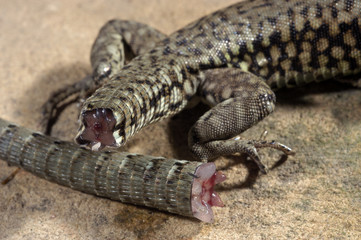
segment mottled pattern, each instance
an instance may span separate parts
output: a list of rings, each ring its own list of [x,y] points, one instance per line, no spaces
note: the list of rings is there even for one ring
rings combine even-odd
[[[123,21],[111,20],[100,30],[99,35],[93,45],[91,53],[91,64],[95,67],[93,75],[96,82],[101,82],[103,78],[110,77],[115,73],[119,72],[124,65],[126,63],[134,57],[145,53],[146,50],[154,48],[157,42],[165,38],[165,35],[147,25],[132,21]],[[146,41],[146,39],[152,39],[152,41]]]
[[[266,171],[265,166],[261,163],[256,149],[263,147],[272,147],[283,151],[287,154],[292,154],[291,149],[277,142],[272,142],[252,140],[246,140],[234,139],[235,133],[239,133],[251,127],[269,114],[274,111],[276,97],[269,87],[266,83],[255,78],[254,75],[248,72],[243,72],[238,69],[230,68],[216,70],[211,70],[205,71],[205,80],[201,81],[202,95],[207,102],[216,106],[204,114],[193,126],[190,130],[188,142],[194,154],[204,161],[223,155],[229,155],[238,152],[247,153],[258,165],[262,172]],[[225,81],[220,82],[219,80],[226,76],[230,83]],[[221,89],[222,91],[214,91],[214,89]]]
[[[38,176],[65,186],[88,193],[128,203],[150,207],[186,216],[193,216],[191,205],[191,191],[195,171],[202,163],[148,156],[126,153],[94,152],[80,147],[73,143],[66,142],[31,131],[0,119],[0,159],[6,161],[11,165],[20,167]]]
[[[81,124],[77,138],[79,143],[86,143],[91,146],[97,144],[94,140],[81,138],[88,127],[82,117],[95,109],[106,109],[112,112],[116,121],[113,131],[114,147],[123,145],[129,138],[146,125],[177,113],[184,108],[195,95],[199,95],[208,103],[214,107],[201,118],[190,131],[189,140],[191,151],[199,158],[205,161],[224,154],[247,153],[264,169],[258,157],[257,148],[270,146],[290,154],[291,150],[280,143],[251,140],[232,139],[271,113],[274,109],[275,98],[272,89],[302,85],[309,82],[360,73],[361,57],[361,45],[360,24],[361,2],[349,0],[255,0],[241,2],[204,17],[166,37],[156,30],[146,28],[145,24],[116,20],[110,21],[101,30],[92,50],[93,77],[96,86],[105,83],[84,104],[80,118]],[[126,60],[140,54],[124,66]],[[231,73],[225,69],[232,69]]]

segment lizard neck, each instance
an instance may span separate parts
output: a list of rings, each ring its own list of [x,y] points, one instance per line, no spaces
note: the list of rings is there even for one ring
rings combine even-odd
[[[175,60],[170,60],[158,53],[164,50],[165,46],[151,51],[147,54],[136,58],[129,64],[123,68],[121,72],[115,75],[105,84],[103,88],[98,89],[86,102],[83,108],[80,119],[83,124],[76,139],[80,143],[88,143],[77,139],[90,127],[86,122],[90,122],[99,129],[99,123],[104,122],[103,117],[92,113],[95,109],[107,109],[107,118],[113,121],[109,116],[113,115],[116,124],[111,126],[112,129],[106,129],[107,134],[111,133],[114,138],[114,144],[110,144],[109,135],[103,138],[108,140],[106,145],[121,146],[132,136],[144,126],[175,114],[182,110],[187,104],[189,100],[196,92],[198,85],[196,79],[196,72],[191,72],[187,70],[183,61]],[[98,101],[100,96],[103,101]],[[111,93],[106,90],[112,89]]]

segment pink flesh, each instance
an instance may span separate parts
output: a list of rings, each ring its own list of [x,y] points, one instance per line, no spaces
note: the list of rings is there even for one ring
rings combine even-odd
[[[206,163],[199,166],[196,170],[195,175],[198,176],[194,178],[192,188],[192,196],[191,201],[193,216],[205,222],[213,222],[213,212],[211,208],[213,206],[223,207],[224,205],[218,194],[214,190],[214,186],[219,183],[225,181],[226,177],[222,172],[216,170],[215,163]]]
[[[107,146],[115,146],[116,142],[113,136],[113,132],[116,122],[114,117],[112,111],[108,109],[104,109],[100,108],[101,109],[96,109],[82,113],[83,121],[85,128],[81,135],[77,136],[76,142],[82,145],[87,145],[94,150],[99,150]]]

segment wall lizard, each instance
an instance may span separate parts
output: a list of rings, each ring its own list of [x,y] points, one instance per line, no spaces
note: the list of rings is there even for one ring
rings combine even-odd
[[[221,40],[221,44],[208,49],[213,60],[203,58],[196,46],[200,45],[192,42],[191,48],[183,42],[191,40],[193,35],[183,38],[185,30],[181,30],[162,41],[150,51],[136,58],[119,73],[116,66],[101,61],[93,60],[96,64],[93,77],[98,82],[108,78],[107,82],[85,105],[82,115],[86,120],[93,112],[100,119],[109,114],[109,119],[115,118],[116,122],[114,126],[115,132],[109,145],[120,145],[145,124],[156,121],[166,116],[174,114],[184,107],[192,95],[197,91],[212,105],[224,103],[226,93],[221,89],[214,88],[209,80],[215,75],[214,81],[218,83],[219,76],[233,76],[241,82],[234,80],[240,91],[236,93],[227,93],[243,100],[246,106],[237,106],[233,102],[240,99],[232,99],[230,106],[240,111],[243,107],[256,110],[253,120],[242,126],[235,127],[229,132],[223,133],[225,123],[235,123],[232,121],[221,120],[222,113],[233,114],[233,110],[226,109],[228,105],[222,109],[221,105],[217,105],[204,117],[207,121],[201,121],[192,129],[190,137],[193,152],[202,159],[208,159],[217,155],[230,154],[236,146],[238,152],[244,151],[257,159],[257,153],[255,149],[262,146],[270,146],[270,143],[251,141],[244,142],[232,139],[230,144],[224,138],[232,137],[255,123],[273,110],[273,94],[268,87],[260,79],[264,78],[272,88],[302,84],[303,82],[358,73],[360,57],[359,52],[359,33],[358,16],[360,5],[359,1],[341,1],[334,4],[330,1],[307,2],[303,4],[296,4],[297,1],[289,1],[290,9],[295,11],[287,12],[290,16],[286,23],[270,18],[276,14],[282,20],[282,11],[272,6],[277,2],[254,1],[256,2],[239,4],[240,9],[244,8],[245,19],[252,22],[245,26],[243,31],[249,31],[251,38],[238,43],[239,50],[230,48],[230,52],[226,52],[233,39],[226,32],[212,33]],[[140,78],[152,73],[155,81],[159,80],[161,85],[155,85],[154,90],[146,89],[147,80],[139,79],[134,69],[145,71],[145,75]],[[236,6],[227,9],[223,17],[221,10],[213,15],[220,25],[229,23],[227,16],[233,16]],[[166,97],[173,100],[173,105],[162,97],[163,77],[168,75],[173,85],[164,87],[172,88],[173,92],[169,90],[164,90]],[[266,95],[270,98],[267,103],[241,95],[246,93],[245,89],[252,89],[251,94]],[[167,69],[169,57],[163,57],[171,55],[178,50],[180,62],[172,69]],[[177,40],[178,34],[182,35],[179,44],[188,46],[179,49],[169,48],[170,54],[165,46],[172,46],[172,37]],[[119,96],[117,91],[107,96],[103,96],[101,92],[108,92],[109,89],[126,87],[125,96]],[[204,133],[206,123],[222,127],[221,132]],[[129,93],[142,103],[145,102],[146,115],[139,116],[143,113],[141,104],[130,102]],[[90,141],[91,145],[99,146],[93,138],[87,139],[85,134],[79,134],[78,142]],[[273,28],[258,26],[252,29],[255,24],[248,16],[253,15],[258,24],[261,19],[266,19],[264,24]],[[305,30],[299,42],[292,39],[292,33],[297,33],[298,28]],[[145,92],[137,92],[133,88],[136,81],[144,83]],[[252,105],[252,100],[262,104],[269,111],[264,113]],[[208,23],[207,17],[200,21],[186,28],[193,30],[197,27],[204,27],[201,22]],[[257,11],[271,10],[268,16],[257,16]],[[123,78],[129,85],[116,86],[118,81]],[[148,66],[143,66],[142,62],[148,62],[154,64],[150,70]],[[115,21],[108,24],[103,29],[109,26],[125,23]],[[289,19],[298,19],[302,24],[298,25],[296,20],[292,25]],[[150,95],[148,104],[143,98],[148,92]],[[207,142],[214,136],[222,142],[215,141]],[[283,40],[283,34],[289,35],[288,42]],[[123,105],[117,106],[119,99],[125,100]],[[263,51],[252,49],[256,46],[263,47]],[[132,108],[134,112],[129,111],[129,103],[135,104]],[[99,122],[92,125],[96,131],[99,126]],[[267,39],[276,41],[280,46],[271,41],[267,46]],[[95,57],[102,56],[99,51],[95,51]],[[99,103],[100,97],[104,97],[107,101]],[[207,143],[196,141],[204,137]],[[284,26],[289,26],[290,33],[284,30]],[[117,114],[129,117],[122,120]],[[243,45],[244,55],[239,57]],[[212,72],[207,69],[222,68]],[[256,35],[252,36],[252,30],[256,31]],[[103,145],[108,145],[106,141],[101,141]],[[269,59],[272,54],[278,57]],[[115,60],[111,54],[109,60]],[[170,104],[164,108],[164,102]],[[263,169],[262,165],[258,160],[259,166]],[[271,48],[278,45],[279,49]],[[210,121],[214,115],[215,121]],[[287,150],[280,145],[276,145],[281,148]],[[257,36],[264,37],[258,40]],[[336,32],[330,32],[326,30],[333,30]],[[221,108],[218,113],[217,106]],[[234,68],[226,69],[225,66]],[[269,55],[265,57],[267,50]],[[98,39],[104,37],[100,35]],[[311,46],[311,42],[316,44]],[[226,48],[221,47],[226,44]],[[105,55],[110,54],[105,51]],[[268,76],[266,74],[276,74]],[[134,77],[134,81],[129,76]],[[207,86],[208,82],[212,86]],[[222,90],[216,94],[217,90]],[[177,66],[180,70],[176,71]],[[219,27],[219,29],[228,29]],[[99,85],[103,83],[95,83]]]
[[[224,155],[236,153],[246,153],[257,163],[262,172],[267,171],[258,156],[257,149],[263,147],[273,147],[291,155],[291,149],[275,141],[270,142],[257,140],[233,139],[238,135],[274,111],[275,95],[271,89],[299,86],[309,82],[356,74],[360,73],[360,38],[359,15],[361,5],[359,1],[268,1],[259,0],[241,2],[204,17],[166,37],[158,31],[140,23],[118,20],[109,21],[101,30],[92,48],[91,60],[94,71],[92,76],[62,93],[64,98],[71,91],[88,90],[102,85],[83,105],[80,116],[81,123],[76,141],[80,144],[87,145],[96,150],[106,146],[119,147],[144,126],[177,113],[185,107],[196,94],[213,107],[196,122],[189,132],[189,147],[198,158],[205,161]],[[46,119],[58,101],[55,97],[45,108]],[[129,64],[123,66],[126,59],[136,56]]]

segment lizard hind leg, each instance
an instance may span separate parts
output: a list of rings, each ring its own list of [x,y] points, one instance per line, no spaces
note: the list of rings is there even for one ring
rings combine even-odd
[[[205,161],[224,155],[228,155],[236,153],[246,153],[256,162],[262,172],[266,173],[266,168],[261,161],[257,151],[258,148],[268,147],[275,148],[282,151],[287,154],[291,154],[292,150],[284,145],[274,141],[269,142],[262,140],[241,140],[235,137],[254,125],[261,120],[274,111],[276,98],[269,86],[260,78],[248,72],[244,72],[239,69],[216,69],[204,71],[201,81],[199,93],[209,104],[216,105],[207,112],[194,124],[189,133],[189,143],[192,153],[202,160]]]

